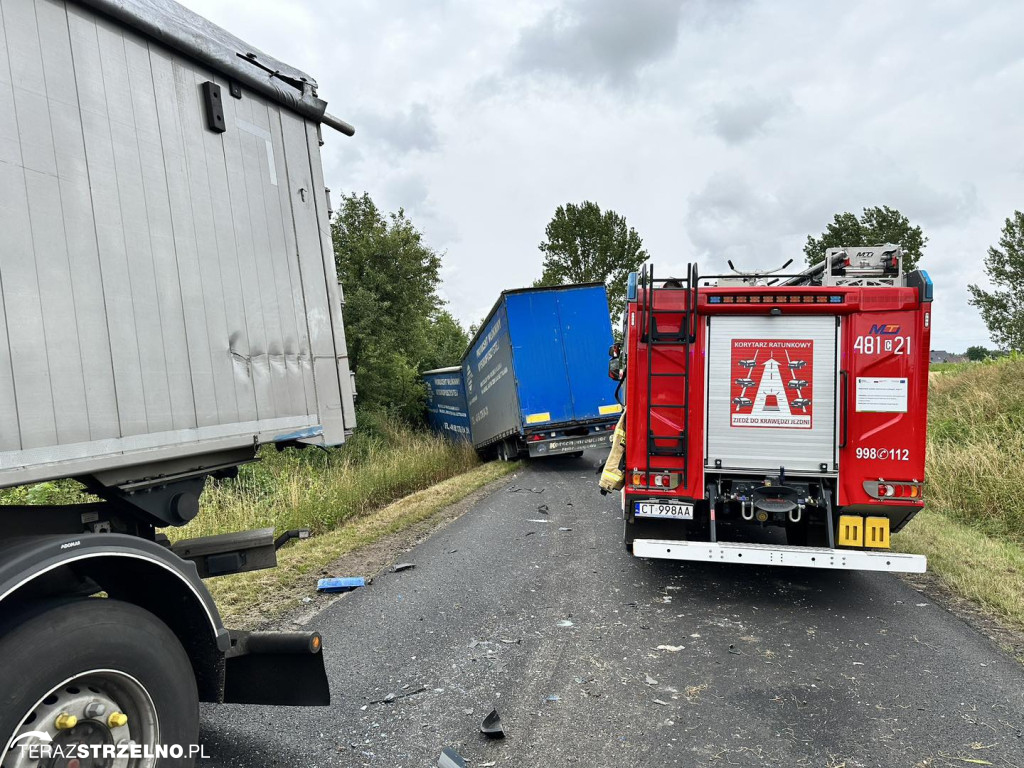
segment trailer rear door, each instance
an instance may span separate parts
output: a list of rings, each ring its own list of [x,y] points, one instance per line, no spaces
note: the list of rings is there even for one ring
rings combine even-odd
[[[820,472],[837,470],[836,403],[839,326],[836,316],[717,316],[709,318],[707,343],[705,466],[721,470],[779,470]]]
[[[527,426],[584,421],[617,414],[620,409],[614,401],[614,385],[607,376],[607,351],[612,339],[605,288],[599,285],[510,293],[506,297],[509,323],[523,423]]]

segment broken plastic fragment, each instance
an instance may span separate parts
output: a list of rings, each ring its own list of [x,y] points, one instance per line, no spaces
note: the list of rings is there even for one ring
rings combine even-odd
[[[660,645],[656,647],[658,650],[662,650],[673,653],[678,652],[684,649],[684,646]]]
[[[365,586],[365,579],[362,577],[343,577],[339,578],[323,578],[318,580],[317,591],[330,593],[345,592],[361,587]]]
[[[396,564],[393,568],[393,572],[398,572],[414,568],[416,564],[412,563],[402,563]]]
[[[499,714],[494,708],[484,719],[479,730],[489,738],[496,739],[502,739],[505,735]]]
[[[557,626],[560,627],[573,627],[574,623],[570,620],[565,619],[558,621]]]
[[[463,758],[450,747],[444,747],[437,763],[438,768],[467,768],[467,764]]]

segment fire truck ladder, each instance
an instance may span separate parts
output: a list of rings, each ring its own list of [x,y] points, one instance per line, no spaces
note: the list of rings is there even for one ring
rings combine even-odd
[[[646,421],[647,446],[646,457],[646,482],[650,483],[652,472],[681,472],[683,486],[688,484],[687,459],[687,441],[690,411],[688,402],[690,366],[690,346],[694,341],[697,328],[696,312],[697,304],[697,265],[687,264],[687,277],[655,279],[653,266],[646,265],[641,272],[638,283],[639,293],[642,299],[639,305],[639,319],[640,341],[646,344],[646,392],[647,396]],[[656,370],[656,349],[667,347],[683,347],[682,371],[665,372]],[[663,421],[654,418],[654,410],[682,411],[683,430],[672,434],[655,432],[656,421]],[[679,387],[670,387],[670,392],[680,397],[678,401],[652,403],[652,385],[655,378],[678,379]],[[653,464],[652,457],[669,457],[682,460],[682,467]],[[659,307],[658,296],[683,295],[682,308],[676,302],[672,308],[667,308],[664,298]],[[659,318],[674,316],[679,318],[678,325],[663,322],[659,329]]]

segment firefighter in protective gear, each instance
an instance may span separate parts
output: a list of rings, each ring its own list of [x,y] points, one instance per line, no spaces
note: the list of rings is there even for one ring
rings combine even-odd
[[[602,495],[612,491],[620,490],[624,484],[625,456],[625,424],[626,414],[624,410],[613,433],[611,449],[603,469],[599,483]]]

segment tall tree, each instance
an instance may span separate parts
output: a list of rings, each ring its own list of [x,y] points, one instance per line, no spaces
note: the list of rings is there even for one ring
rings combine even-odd
[[[1015,211],[1013,216],[1006,219],[999,242],[999,247],[990,247],[984,262],[987,275],[994,289],[990,291],[983,290],[980,286],[972,284],[968,286],[971,296],[969,303],[978,308],[994,342],[999,348],[1024,351],[1024,212]]]
[[[966,356],[968,360],[975,362],[980,362],[990,357],[990,353],[984,346],[977,345],[973,346],[969,346],[966,351]]]
[[[417,376],[430,344],[432,322],[444,304],[436,293],[439,282],[440,256],[424,243],[422,236],[402,211],[385,215],[376,207],[369,194],[344,196],[331,226],[338,274],[344,289],[346,337],[351,368],[355,374],[360,406],[368,408],[388,408],[408,418],[416,418],[421,411],[424,394]]]
[[[920,226],[912,226],[908,218],[897,210],[887,206],[864,208],[859,220],[855,214],[848,212],[836,214],[819,238],[808,236],[804,249],[808,265],[813,265],[823,261],[828,247],[867,246],[891,243],[901,245],[904,254],[903,261],[904,272],[916,269],[927,241]]]
[[[454,316],[447,310],[441,309],[431,319],[428,335],[428,346],[421,361],[421,370],[454,366],[459,364],[469,342],[469,337]]]
[[[612,210],[602,211],[596,203],[585,201],[579,205],[570,203],[557,208],[554,216],[545,229],[546,240],[538,246],[544,255],[542,276],[534,285],[545,286],[585,282],[604,282],[607,288],[613,327],[617,327],[618,321],[625,304],[626,283],[629,273],[638,269],[648,257],[638,233],[628,226],[624,217]]]

